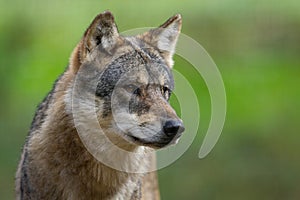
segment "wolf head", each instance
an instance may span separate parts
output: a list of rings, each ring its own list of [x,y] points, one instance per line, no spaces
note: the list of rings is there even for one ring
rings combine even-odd
[[[113,142],[126,144],[148,146],[154,148],[160,148],[177,142],[184,129],[182,121],[176,114],[174,110],[170,105],[168,101],[174,88],[174,80],[171,71],[173,63],[172,57],[174,53],[176,44],[181,28],[181,15],[176,15],[172,17],[159,27],[142,34],[130,37],[126,37],[119,35],[114,19],[113,15],[107,11],[97,16],[93,21],[86,31],[81,41],[75,49],[71,57],[69,70],[76,78],[76,83],[80,89],[74,94],[72,94],[72,101],[67,101],[67,106],[72,102],[78,102],[76,109],[80,112],[85,113],[84,117],[87,118],[89,113],[96,112],[98,122],[105,133]]]

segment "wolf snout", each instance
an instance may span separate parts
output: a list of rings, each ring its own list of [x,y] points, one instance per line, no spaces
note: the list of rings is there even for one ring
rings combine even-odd
[[[181,134],[185,129],[183,123],[179,120],[169,120],[167,121],[166,121],[163,127],[163,130],[164,132],[167,136],[172,138],[176,136],[174,135]]]

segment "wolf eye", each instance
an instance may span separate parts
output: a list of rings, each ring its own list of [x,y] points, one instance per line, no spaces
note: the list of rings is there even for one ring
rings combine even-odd
[[[140,88],[136,88],[133,92],[133,94],[137,95],[141,95],[141,89]]]
[[[161,87],[162,94],[163,94],[165,99],[169,100],[169,99],[171,95],[171,91],[168,87],[164,86]]]
[[[123,88],[126,90],[126,91],[132,94],[139,95],[141,94],[141,90],[138,86],[131,84],[127,85]]]

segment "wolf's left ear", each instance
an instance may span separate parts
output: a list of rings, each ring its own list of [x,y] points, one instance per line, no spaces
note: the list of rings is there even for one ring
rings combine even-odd
[[[85,33],[81,41],[74,51],[71,60],[75,68],[79,68],[79,67],[85,60],[89,58],[90,53],[97,47],[98,47],[107,52],[110,53],[110,50],[114,47],[118,40],[119,36],[118,30],[113,17],[112,12],[106,11],[98,15],[97,15],[85,32]]]
[[[182,23],[182,19],[180,14],[178,14],[170,18],[163,24],[157,28],[151,30],[143,34],[141,38],[158,49],[163,57],[166,61],[171,69],[174,63],[173,60],[173,56],[175,52],[176,42],[177,44],[178,37],[180,33]]]

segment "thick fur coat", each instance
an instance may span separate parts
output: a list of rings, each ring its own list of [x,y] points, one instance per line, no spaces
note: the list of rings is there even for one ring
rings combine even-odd
[[[174,86],[171,70],[173,63],[172,58],[181,26],[181,15],[176,15],[157,28],[133,37],[124,37],[119,34],[112,14],[107,11],[97,16],[86,31],[83,37],[72,53],[69,65],[63,74],[58,78],[49,94],[38,107],[25,143],[16,176],[16,198],[24,200],[33,199],[77,199],[82,200],[105,199],[129,199],[133,200],[148,199],[154,200],[159,198],[159,192],[155,168],[155,160],[154,149],[162,148],[177,141],[184,129],[182,123],[168,102],[170,96]],[[102,131],[99,134],[99,126]]]

